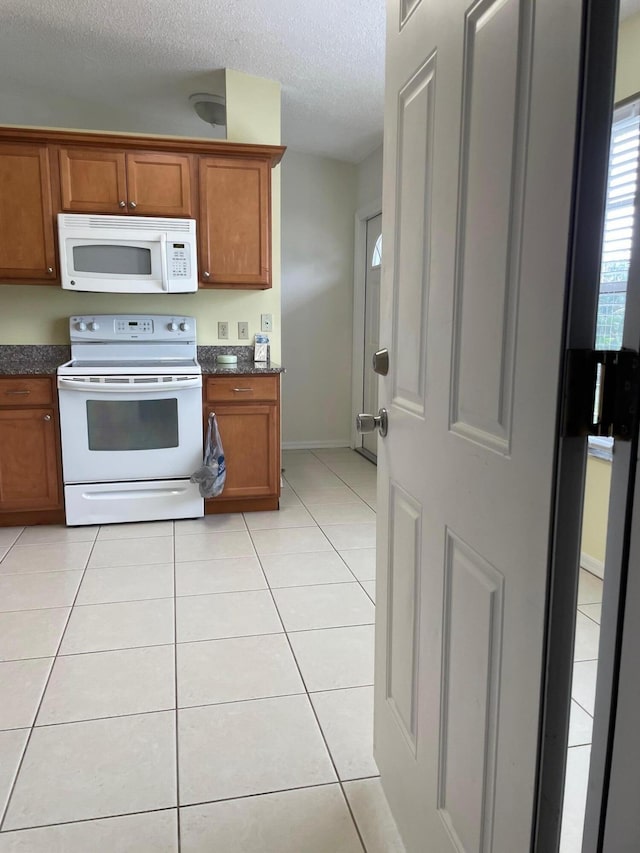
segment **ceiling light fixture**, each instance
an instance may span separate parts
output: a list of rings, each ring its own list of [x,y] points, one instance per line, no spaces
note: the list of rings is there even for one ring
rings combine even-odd
[[[217,95],[206,93],[195,93],[189,96],[189,101],[199,118],[205,122],[213,126],[226,126],[226,108],[224,96]]]

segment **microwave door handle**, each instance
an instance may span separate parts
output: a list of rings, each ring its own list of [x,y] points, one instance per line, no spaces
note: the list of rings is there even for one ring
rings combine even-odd
[[[98,394],[106,395],[113,394],[135,394],[139,396],[146,394],[155,394],[166,391],[184,390],[202,387],[202,378],[199,376],[172,382],[152,383],[148,384],[138,383],[107,384],[87,382],[70,378],[58,377],[57,385],[60,390],[77,390],[91,395]]]
[[[168,292],[169,290],[168,270],[167,253],[167,239],[165,233],[160,234],[161,254],[162,290]]]

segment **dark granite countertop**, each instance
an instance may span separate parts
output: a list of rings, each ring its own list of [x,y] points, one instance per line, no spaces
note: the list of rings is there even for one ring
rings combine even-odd
[[[237,365],[219,364],[214,359],[210,360],[201,360],[199,359],[202,367],[203,375],[250,375],[277,374],[285,372],[285,368],[271,362],[259,363],[238,361]]]
[[[70,347],[65,345],[0,345],[0,375],[56,375],[56,368],[70,359]],[[254,363],[252,359],[253,347],[225,347],[203,346],[198,348],[198,356],[204,374],[245,375],[278,374],[284,372],[284,368],[272,362]],[[218,364],[215,357],[219,353],[235,354],[239,357],[237,365]]]
[[[70,359],[70,347],[66,345],[0,345],[0,375],[55,375],[57,367]]]
[[[253,346],[198,346],[198,359],[202,367],[203,374],[238,375],[249,375],[276,374],[285,372],[284,368],[270,361],[257,363],[253,361]],[[219,354],[236,355],[238,360],[236,365],[218,364],[215,357]]]

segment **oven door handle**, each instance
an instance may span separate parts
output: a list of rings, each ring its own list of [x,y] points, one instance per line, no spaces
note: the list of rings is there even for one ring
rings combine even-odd
[[[155,394],[159,392],[184,390],[202,387],[202,378],[198,376],[173,382],[145,383],[123,383],[119,385],[115,383],[94,383],[62,377],[58,377],[57,383],[58,389],[78,391],[94,394],[134,394],[139,396],[143,394]]]

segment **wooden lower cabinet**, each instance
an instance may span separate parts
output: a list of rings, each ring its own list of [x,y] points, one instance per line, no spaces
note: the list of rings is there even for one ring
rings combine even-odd
[[[40,378],[26,377],[22,379],[0,379],[0,526],[46,523],[60,523],[64,522],[58,420],[52,380],[46,377]]]
[[[225,457],[227,473],[224,491],[219,497],[205,501],[205,513],[278,509],[280,493],[280,425],[279,376],[217,378],[205,383],[205,436],[208,416],[211,411],[216,414]],[[253,399],[246,402],[228,398],[234,394],[234,388],[251,385]]]

